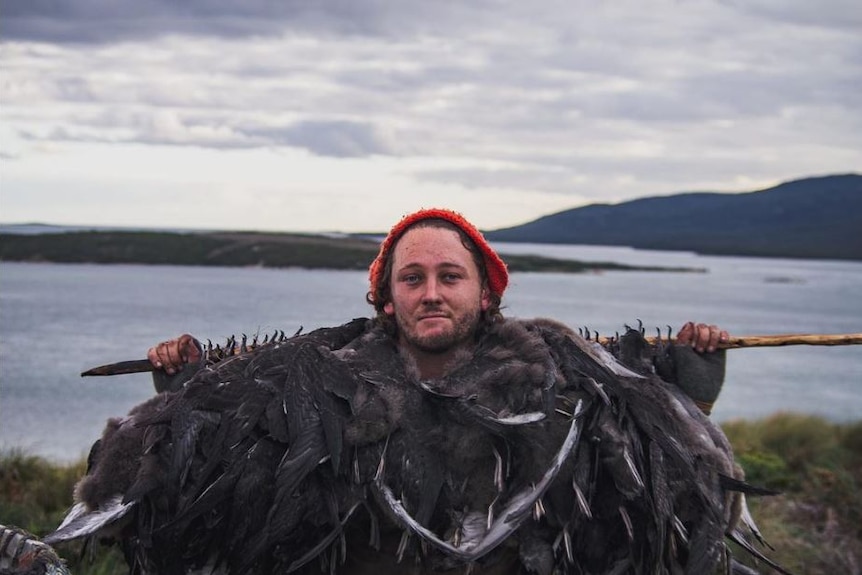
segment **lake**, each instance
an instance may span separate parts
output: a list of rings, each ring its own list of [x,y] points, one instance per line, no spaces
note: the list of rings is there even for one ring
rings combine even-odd
[[[370,314],[371,308],[363,300],[368,287],[366,272],[115,265],[116,266],[0,263],[0,449],[18,448],[59,461],[71,461],[85,455],[109,417],[120,416],[153,393],[148,373],[92,379],[79,377],[81,370],[121,360],[144,358],[149,346],[185,331],[218,344],[231,334],[308,331]],[[641,320],[651,333],[670,325],[676,329],[687,319],[717,323],[735,335],[791,333],[862,333],[862,263],[848,262],[699,256],[694,254],[600,247],[498,244],[501,253],[527,253],[584,260],[649,265],[705,268],[707,273],[613,272],[586,274],[514,273],[504,300],[505,316],[553,318],[609,336]],[[794,347],[729,350],[726,384],[712,416],[717,420],[762,417],[782,410],[817,414],[834,421],[856,421],[862,414],[862,346]]]

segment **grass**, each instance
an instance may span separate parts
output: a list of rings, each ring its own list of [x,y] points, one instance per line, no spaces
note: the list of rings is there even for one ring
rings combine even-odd
[[[858,574],[862,571],[862,461],[862,421],[850,424],[833,424],[821,418],[797,414],[781,413],[762,420],[726,422],[723,426],[749,482],[783,491],[781,496],[749,499],[751,510],[767,540],[776,549],[767,553],[795,573],[813,575],[841,573]]]
[[[795,573],[813,575],[862,572],[862,442],[862,421],[848,424],[835,424],[814,416],[783,413],[759,420],[730,421],[722,424],[750,483],[782,490],[782,495],[748,500],[752,512],[767,540],[774,548],[768,555]],[[42,536],[56,527],[71,504],[74,484],[87,467],[83,461],[70,465],[58,465],[20,451],[0,452],[0,522],[24,528]],[[63,545],[58,551],[74,573],[104,575],[126,573],[127,569],[120,553],[115,548],[101,547],[84,552],[80,545]],[[746,553],[737,550],[736,557],[744,560]]]
[[[0,452],[0,523],[19,527],[41,536],[48,533],[59,524],[71,505],[74,485],[86,470],[86,462],[82,461],[69,465],[57,465],[37,456],[29,455],[19,450]],[[128,569],[119,549],[102,547],[85,552],[83,544],[70,544],[56,549],[75,575],[116,575],[128,573]]]

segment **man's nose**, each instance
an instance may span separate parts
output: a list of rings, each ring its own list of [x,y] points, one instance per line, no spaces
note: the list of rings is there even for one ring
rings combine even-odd
[[[425,287],[423,295],[423,301],[439,301],[440,298],[438,288],[439,287],[437,281],[432,278],[425,283]]]

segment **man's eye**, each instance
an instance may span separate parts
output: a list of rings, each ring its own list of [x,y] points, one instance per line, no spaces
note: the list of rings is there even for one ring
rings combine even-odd
[[[443,275],[443,280],[447,282],[453,282],[457,281],[461,279],[461,275],[456,273],[447,273]]]
[[[402,276],[402,282],[412,285],[418,283],[420,280],[420,276],[417,274],[407,274],[409,275]]]

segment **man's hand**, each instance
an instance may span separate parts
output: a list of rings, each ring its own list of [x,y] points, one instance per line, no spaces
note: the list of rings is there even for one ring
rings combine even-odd
[[[188,363],[198,363],[201,359],[201,350],[200,345],[194,337],[188,334],[183,334],[177,338],[162,342],[148,350],[147,357],[156,369],[163,369],[168,375],[173,375],[182,369]]]
[[[689,321],[682,326],[677,335],[675,343],[682,345],[688,345],[700,353],[707,352],[715,352],[719,343],[724,343],[729,341],[729,333],[725,330],[720,330],[717,326],[700,323],[696,323]]]

